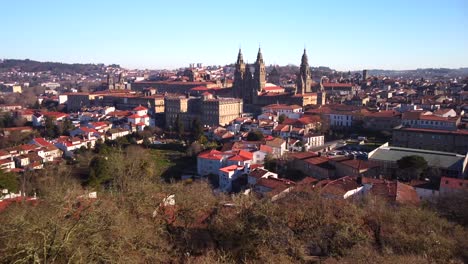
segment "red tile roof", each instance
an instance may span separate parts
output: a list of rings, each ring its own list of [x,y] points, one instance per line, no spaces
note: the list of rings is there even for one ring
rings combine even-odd
[[[355,169],[366,170],[372,168],[379,167],[379,165],[375,163],[368,161],[362,160],[353,159],[349,160],[345,160],[340,163]]]
[[[322,163],[326,163],[330,160],[328,158],[321,156],[319,157],[314,157],[306,159],[305,158],[305,162],[315,165],[324,164]]]
[[[52,144],[52,146],[54,145],[43,138],[34,138],[33,140],[37,145],[42,146],[51,146]]]
[[[222,152],[215,150],[208,150],[204,152],[203,152],[198,155],[198,158],[214,160],[220,160],[224,157],[223,156]]]
[[[283,179],[273,178],[274,177],[269,177],[267,178],[262,178],[257,182],[256,186],[261,186],[274,190],[278,191],[283,190],[291,186],[295,185],[295,183],[291,181]]]
[[[344,198],[343,196],[349,191],[354,190],[360,187],[362,185],[357,183],[357,178],[355,177],[346,176],[332,181],[325,185],[321,190],[322,193],[336,195]]]
[[[36,205],[38,202],[39,201],[35,198],[31,197],[17,197],[15,198],[5,199],[1,201],[0,202],[0,212],[5,210],[10,204],[15,203],[19,203],[23,201],[23,198],[25,202],[32,205]]]
[[[349,87],[349,88],[353,86],[353,84],[351,83],[323,83],[323,86],[327,88],[328,87]]]
[[[384,198],[391,202],[395,202],[403,204],[410,204],[417,205],[420,201],[419,197],[414,188],[411,186],[395,181],[391,182],[387,181],[383,181],[379,183],[373,183],[370,192],[372,195],[376,195]]]
[[[231,165],[226,167],[220,168],[220,172],[221,171],[228,173],[234,171],[238,169],[244,169],[242,168],[244,167],[235,165]]]
[[[135,111],[139,111],[148,110],[147,108],[140,105],[140,106],[135,107],[133,110]]]

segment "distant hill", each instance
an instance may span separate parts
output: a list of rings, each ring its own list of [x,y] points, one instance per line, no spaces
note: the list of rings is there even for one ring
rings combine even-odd
[[[467,66],[462,68],[455,69],[445,68],[423,68],[412,70],[392,70],[372,69],[368,70],[370,75],[381,76],[410,76],[433,77],[439,76],[448,77],[461,77],[468,76],[468,70]]]
[[[50,71],[54,73],[70,73],[68,74],[77,73],[86,73],[91,74],[96,72],[100,72],[104,66],[104,64],[71,64],[55,62],[42,62],[26,59],[27,60],[8,59],[0,61],[0,72],[10,71],[14,69],[19,71],[26,72],[37,72]],[[112,65],[118,67],[118,65]]]

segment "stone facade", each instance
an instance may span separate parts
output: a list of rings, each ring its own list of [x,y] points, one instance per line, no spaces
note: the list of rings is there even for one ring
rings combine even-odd
[[[172,126],[177,118],[178,116],[185,128],[190,128],[194,119],[198,118],[201,121],[202,125],[224,125],[241,116],[243,107],[242,100],[233,98],[215,98],[210,94],[206,94],[201,97],[177,96],[167,96],[165,99],[165,106],[166,126]]]

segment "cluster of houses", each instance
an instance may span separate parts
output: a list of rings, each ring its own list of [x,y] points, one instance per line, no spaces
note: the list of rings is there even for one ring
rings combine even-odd
[[[115,108],[98,108],[87,111],[74,114],[69,114],[58,112],[34,111],[27,109],[15,108],[16,114],[25,117],[29,112],[31,115],[30,120],[34,127],[44,127],[46,118],[51,118],[52,122],[56,125],[63,123],[66,119],[70,121],[72,126],[69,132],[69,136],[60,136],[56,138],[47,139],[38,137],[33,139],[27,144],[23,144],[8,148],[0,149],[0,169],[8,171],[20,172],[28,170],[42,169],[44,163],[54,162],[58,162],[64,157],[72,157],[75,151],[82,148],[94,148],[98,140],[114,140],[128,135],[133,132],[142,131],[145,127],[150,126],[151,122],[148,113],[148,109],[142,106],[139,106],[130,111],[116,111]],[[15,132],[24,132],[28,133],[33,131],[33,127],[16,127],[12,128],[6,128],[2,130],[4,138]]]
[[[198,174],[202,176],[215,175],[218,179],[220,191],[229,192],[247,189],[261,195],[269,195],[274,199],[305,184],[319,187],[328,196],[338,196],[343,198],[364,196],[368,194],[376,194],[398,202],[415,204],[422,200],[430,200],[437,196],[445,183],[441,182],[440,188],[428,187],[427,181],[407,183],[385,180],[394,177],[398,170],[397,161],[406,156],[421,156],[428,162],[428,166],[438,171],[444,177],[444,181],[460,180],[468,176],[468,131],[466,127],[465,112],[463,108],[455,109],[435,108],[431,110],[425,110],[416,105],[412,106],[399,104],[385,110],[373,110],[362,105],[342,104],[323,105],[303,111],[302,107],[295,105],[274,104],[262,107],[262,113],[255,119],[251,117],[242,117],[235,119],[229,126],[209,128],[206,134],[209,138],[224,143],[222,150],[210,150],[200,153],[197,158]],[[352,156],[330,156],[325,154],[327,149],[322,132],[332,130],[345,130],[352,131],[356,129],[394,133],[410,127],[415,131],[428,130],[424,133],[444,133],[448,131],[461,138],[440,142],[444,147],[428,147],[426,143],[413,139],[410,144],[398,144],[402,137],[395,139],[390,144],[386,143],[369,152],[366,159],[358,159]],[[279,177],[277,173],[268,170],[263,166],[267,155],[277,160],[280,171],[289,169],[298,171],[307,177],[302,181],[296,182]],[[252,131],[257,131],[265,135],[262,141],[247,141],[247,134]]]

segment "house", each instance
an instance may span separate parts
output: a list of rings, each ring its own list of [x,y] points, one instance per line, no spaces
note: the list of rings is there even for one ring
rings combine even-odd
[[[91,122],[87,124],[86,125],[86,126],[95,130],[100,133],[104,133],[108,131],[112,128],[112,124],[109,122]]]
[[[464,179],[460,179],[447,177],[442,177],[441,179],[439,191],[440,191],[440,195],[454,194],[457,193],[468,192],[468,180]]]
[[[260,149],[253,152],[253,159],[252,163],[255,164],[263,164],[266,156],[267,155],[269,154],[272,155],[273,151],[272,147],[265,145],[260,145]]]
[[[253,153],[244,150],[240,150],[236,152],[232,156],[226,159],[226,164],[229,165],[235,165],[249,168],[252,162],[253,158]]]
[[[33,138],[30,142],[30,143],[39,147],[40,148],[36,150],[38,155],[43,159],[43,162],[51,162],[58,158],[62,157],[63,152],[52,143],[48,141],[43,138]]]
[[[273,157],[277,158],[282,157],[286,150],[286,141],[280,138],[274,138],[273,140],[269,140],[265,142],[265,146],[266,145],[272,148],[272,153]]]
[[[140,106],[134,108],[132,111],[133,114],[127,117],[129,123],[137,128],[137,131],[142,131],[145,127],[150,125],[150,117],[148,114],[148,109],[140,105]]]
[[[36,145],[40,147],[44,147],[53,145],[52,143],[43,138],[33,138],[30,142],[30,144],[32,144]]]
[[[299,170],[306,175],[313,177],[317,179],[330,179],[335,177],[335,167],[330,163],[330,159],[326,157],[320,156],[314,156],[309,158],[301,159],[294,159],[292,164],[292,168]]]
[[[330,164],[336,167],[336,172],[335,177],[338,178],[346,176],[359,176],[374,177],[378,176],[380,168],[378,164],[370,161],[347,158],[332,158]]]
[[[98,138],[100,138],[100,135],[96,129],[85,126],[80,126],[80,127],[74,130],[70,131],[70,136],[74,137],[79,136],[80,136],[87,140],[95,140]]]
[[[431,182],[419,180],[412,180],[409,185],[413,187],[418,195],[418,196],[421,201],[436,202],[439,197],[440,192],[439,191],[439,187],[438,185],[435,189]]]
[[[115,140],[118,138],[126,136],[130,134],[130,131],[125,129],[119,128],[115,128],[107,131],[105,135],[107,140]]]
[[[270,199],[274,201],[284,196],[288,193],[294,188],[295,184],[294,182],[284,179],[277,178],[268,176],[269,177],[260,178],[254,186],[253,189],[255,193],[261,196],[266,196],[270,197]]]
[[[440,109],[433,112],[434,115],[441,117],[449,118],[450,117],[455,117],[457,116],[457,112],[453,109],[449,108],[443,108],[445,109]]]
[[[286,116],[288,118],[297,119],[301,117],[302,115],[302,107],[298,105],[275,104],[274,104],[273,104],[262,107],[262,113],[264,114],[268,113],[276,115],[278,117],[282,115]]]
[[[13,158],[15,162],[16,167],[20,167],[21,168],[26,166],[30,164],[29,156],[22,154],[24,155],[20,155]]]
[[[63,153],[60,149],[53,145],[48,145],[50,146],[41,147],[40,152],[38,152],[38,154],[42,159],[43,157],[44,162],[51,162],[61,157],[62,157]]]
[[[35,110],[31,109],[23,109],[19,110],[16,110],[15,113],[17,117],[17,118],[27,120],[25,121],[32,122],[33,116],[33,115],[35,112]]]
[[[6,159],[0,159],[0,170],[7,171],[9,171],[16,168],[15,163],[15,162],[12,158],[8,158]]]
[[[215,150],[210,150],[200,153],[197,157],[197,171],[200,176],[205,176],[211,174],[218,175],[219,170],[223,167],[227,155],[222,152]]]
[[[14,127],[4,128],[0,129],[0,130],[3,135],[3,136],[7,137],[15,133],[29,133],[33,132],[33,128],[29,126],[24,126],[22,127]]]
[[[325,138],[323,134],[315,133],[311,133],[304,135],[302,138],[302,142],[305,147],[306,150],[319,147],[324,146],[325,141],[324,143]]]
[[[398,204],[417,205],[421,202],[417,192],[412,186],[402,183],[398,181],[392,181],[380,180],[382,181],[372,183],[372,187],[370,189],[369,195],[374,196],[378,196],[379,198],[383,198],[391,203]]]
[[[58,148],[63,151],[66,156],[73,156],[72,152],[83,147],[87,148],[88,146],[87,142],[79,138],[75,137],[72,137],[62,136],[55,140],[55,141],[54,145]]]
[[[248,175],[248,184],[249,186],[253,186],[257,184],[259,180],[263,178],[267,178],[271,177],[274,178],[278,178],[278,175],[263,168],[264,167],[260,167],[252,170]]]
[[[11,158],[12,156],[10,152],[5,150],[1,150],[0,148],[0,160],[7,159]]]
[[[362,198],[365,194],[366,190],[365,186],[359,181],[357,177],[346,176],[341,178],[331,181],[324,185],[320,191],[322,196],[327,198],[338,199],[358,198]]]
[[[379,131],[385,130],[386,131],[392,131],[392,129],[400,125],[401,125],[401,118],[402,114],[400,112],[392,110],[387,111],[371,112],[367,111],[363,111],[363,127],[368,130]]]
[[[347,176],[331,181],[325,183],[320,190],[323,197],[334,199],[360,199],[366,196],[375,197],[378,199],[383,199],[394,204],[418,205],[420,201],[419,197],[416,191],[412,186],[396,181],[390,181],[364,177]]]
[[[402,114],[402,123],[403,127],[417,128],[426,129],[447,130],[452,131],[456,130],[460,122],[460,116],[451,117],[450,114],[446,117],[444,114],[440,115],[435,115],[430,112],[418,111],[410,111]]]
[[[222,191],[227,192],[231,191],[232,189],[232,183],[241,176],[248,173],[248,167],[246,166],[231,165],[219,169],[218,175],[219,179],[219,187]]]
[[[209,150],[199,154],[197,157],[197,171],[200,176],[206,176],[210,174],[218,175],[220,188],[223,191],[231,191],[232,187],[232,183],[242,175],[250,173],[250,167],[253,160],[253,153],[245,150],[230,150],[222,152],[215,150]]]
[[[33,126],[37,127],[40,126],[44,126],[46,117],[47,118],[51,118],[53,120],[54,124],[57,124],[58,121],[62,121],[66,119],[68,116],[69,115],[64,113],[58,112],[47,112],[43,111],[41,112],[37,112],[32,115],[32,120]]]

